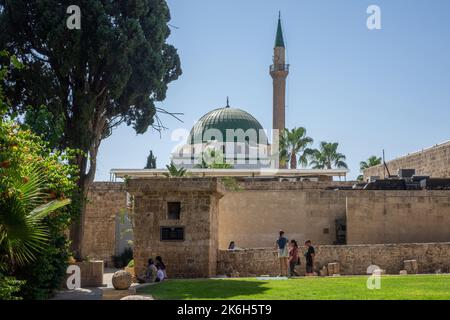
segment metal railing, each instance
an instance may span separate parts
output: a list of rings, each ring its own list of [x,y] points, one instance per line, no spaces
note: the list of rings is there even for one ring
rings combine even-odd
[[[274,64],[270,66],[270,72],[279,71],[289,71],[289,66],[291,65],[287,64]]]

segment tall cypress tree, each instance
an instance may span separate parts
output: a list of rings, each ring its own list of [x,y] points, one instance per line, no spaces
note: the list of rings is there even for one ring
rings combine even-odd
[[[153,154],[152,150],[150,150],[149,156],[147,158],[147,163],[144,169],[156,169],[156,159],[157,159]]]
[[[74,148],[84,151],[75,159],[80,171],[79,185],[84,197],[95,176],[97,154],[101,141],[111,135],[113,129],[123,123],[132,126],[138,134],[144,133],[154,122],[156,110],[155,102],[165,100],[168,84],[181,76],[180,60],[175,48],[166,42],[170,32],[168,25],[170,18],[169,9],[165,0],[134,0],[124,1],[102,0],[0,0],[0,49],[5,49],[16,56],[25,65],[25,69],[14,71],[10,76],[11,81],[5,82],[5,94],[13,106],[10,111],[25,117],[36,132],[55,137],[54,133],[38,132],[59,129],[58,139],[53,142],[55,148]],[[71,5],[78,5],[81,10],[81,29],[69,29],[65,23],[70,16],[66,9]],[[71,232],[76,254],[81,255],[82,228],[84,216],[82,207],[81,219]],[[34,113],[43,114],[41,105],[53,116],[45,118],[46,124],[37,123]],[[40,106],[38,110],[26,106]]]

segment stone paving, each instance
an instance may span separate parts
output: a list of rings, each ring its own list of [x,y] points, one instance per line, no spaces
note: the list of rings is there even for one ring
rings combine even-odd
[[[113,289],[112,280],[113,273],[121,269],[105,268],[103,277],[103,281],[104,287],[100,288],[83,288],[72,290],[67,290],[67,289],[59,291],[51,300],[103,300],[103,290],[109,290]],[[121,300],[154,300],[152,296],[132,295],[127,296],[119,298]],[[133,287],[141,286],[143,285],[133,284]]]

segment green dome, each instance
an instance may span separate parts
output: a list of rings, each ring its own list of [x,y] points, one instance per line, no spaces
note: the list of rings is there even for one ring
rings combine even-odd
[[[191,130],[188,140],[190,144],[198,143],[202,140],[202,143],[208,143],[203,138],[209,138],[204,136],[205,132],[210,129],[215,129],[220,131],[224,140],[226,140],[227,135],[226,134],[228,129],[236,130],[241,129],[245,132],[250,129],[255,130],[257,137],[257,141],[250,141],[250,144],[257,144],[268,143],[265,133],[261,134],[262,126],[252,115],[247,112],[240,109],[228,107],[216,109],[206,114],[202,117],[200,119]],[[223,142],[233,142],[231,141],[220,141]],[[213,137],[218,141],[218,137]]]

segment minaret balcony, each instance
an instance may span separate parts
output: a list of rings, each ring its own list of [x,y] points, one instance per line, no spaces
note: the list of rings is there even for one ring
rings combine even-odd
[[[270,66],[270,72],[283,71],[289,71],[289,69],[290,65],[288,64],[274,64]]]

